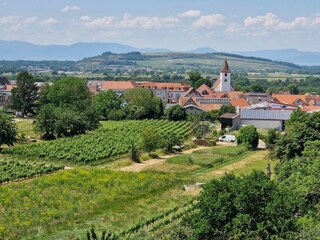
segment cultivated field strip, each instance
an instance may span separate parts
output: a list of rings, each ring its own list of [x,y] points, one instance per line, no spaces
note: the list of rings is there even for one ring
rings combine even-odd
[[[8,182],[26,178],[30,178],[37,175],[45,174],[57,171],[58,170],[63,168],[62,166],[58,167],[52,165],[38,164],[34,163],[17,161],[9,160],[3,159],[5,160],[0,160],[0,183]]]
[[[140,121],[136,120],[130,120],[126,121],[113,121],[103,122],[101,128],[91,133],[70,138],[65,138],[47,142],[31,144],[19,146],[4,150],[3,153],[18,155],[25,157],[34,157],[45,158],[76,164],[86,164],[100,160],[122,155],[128,153],[132,142],[138,142],[142,131],[149,128],[155,129],[162,134],[173,132],[182,136],[185,137],[192,132],[193,123],[185,121],[175,122],[164,120],[144,120]]]

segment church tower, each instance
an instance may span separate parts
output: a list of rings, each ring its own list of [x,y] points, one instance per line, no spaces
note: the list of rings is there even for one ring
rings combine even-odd
[[[222,92],[227,92],[231,91],[231,73],[228,64],[227,59],[225,59],[223,66],[220,72],[220,82],[219,91]]]

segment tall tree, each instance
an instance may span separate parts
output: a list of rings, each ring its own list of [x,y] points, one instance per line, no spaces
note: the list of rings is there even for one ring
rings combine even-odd
[[[130,89],[125,92],[123,98],[124,96],[124,100],[127,104],[125,107],[126,112],[127,110],[128,116],[126,117],[133,119],[143,119],[150,118],[148,119],[155,118],[153,119],[159,118],[164,115],[163,110],[164,110],[162,100],[158,97],[153,95],[153,94],[150,90],[141,88],[133,88],[135,89]]]
[[[17,133],[17,128],[15,123],[13,123],[11,118],[6,114],[2,111],[0,111],[0,148],[2,144],[12,145],[16,142],[17,138],[16,139]]]
[[[118,97],[116,93],[114,91],[110,90],[106,91],[104,91],[94,96],[93,100],[93,104],[96,111],[100,119],[108,119],[108,116],[111,111],[120,109],[122,104],[122,99]]]
[[[34,114],[35,107],[36,105],[36,101],[38,97],[38,89],[36,85],[35,84],[35,80],[31,74],[27,72],[22,72],[18,74],[17,79],[17,87],[12,90],[11,104],[14,109],[18,111],[22,112],[23,115],[28,114]]]

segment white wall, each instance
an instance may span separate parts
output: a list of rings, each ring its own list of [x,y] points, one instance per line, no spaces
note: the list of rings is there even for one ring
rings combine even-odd
[[[242,119],[241,122],[241,126],[252,125],[256,127],[256,128],[265,129],[277,129],[281,131],[282,129],[282,121],[280,120],[250,120]]]

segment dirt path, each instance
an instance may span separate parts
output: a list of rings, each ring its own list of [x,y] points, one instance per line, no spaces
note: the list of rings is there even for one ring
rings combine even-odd
[[[161,156],[160,158],[156,159],[152,159],[145,161],[141,163],[133,163],[132,165],[120,168],[119,170],[121,171],[138,172],[139,172],[151,166],[155,166],[160,165],[165,162],[166,159],[176,156],[184,154],[188,154],[193,153],[193,152],[198,150],[205,149],[214,148],[212,147],[207,147],[201,146],[196,148],[187,150],[177,154],[172,154]]]

